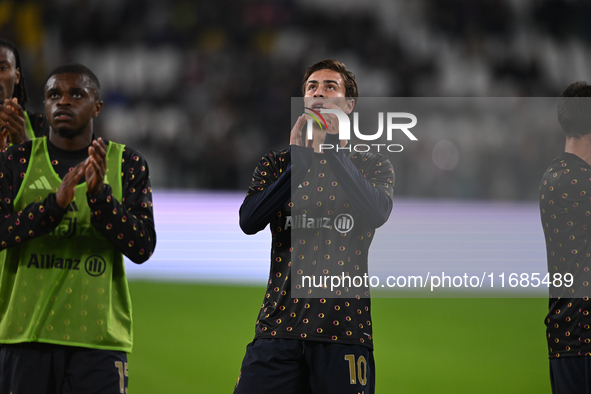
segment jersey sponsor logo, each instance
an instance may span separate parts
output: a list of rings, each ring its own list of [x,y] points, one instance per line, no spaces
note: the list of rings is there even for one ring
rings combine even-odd
[[[27,268],[50,269],[62,269],[79,270],[80,259],[76,259],[59,257],[55,255],[51,254],[40,254],[32,253],[27,264]]]
[[[284,230],[291,229],[318,229],[323,228],[330,229],[334,228],[341,233],[346,233],[352,230],[354,225],[354,218],[349,214],[339,214],[334,220],[334,222],[331,226],[331,218],[327,217],[318,217],[320,218],[308,217],[304,213],[303,215],[287,216],[284,228]]]
[[[330,218],[326,217],[314,218],[307,217],[304,213],[303,215],[287,216],[285,225],[284,229],[287,230],[288,228],[295,229],[303,228],[312,229],[324,228],[331,229]]]
[[[106,268],[106,261],[100,256],[96,255],[92,255],[86,259],[85,264],[84,262],[84,267],[87,273],[92,276],[100,276],[105,272]]]
[[[353,217],[349,214],[340,214],[335,218],[334,223],[334,225],[335,229],[341,233],[346,233],[352,230],[354,225],[354,221]]]
[[[57,269],[80,270],[81,259],[77,259],[60,257],[52,254],[40,254],[32,253],[27,264],[27,268],[48,269]],[[84,270],[91,276],[96,277],[101,275],[105,272],[107,264],[105,260],[101,256],[93,255],[88,257],[84,263]]]
[[[31,184],[29,186],[30,189],[39,190],[53,190],[46,177],[42,176],[36,180]]]

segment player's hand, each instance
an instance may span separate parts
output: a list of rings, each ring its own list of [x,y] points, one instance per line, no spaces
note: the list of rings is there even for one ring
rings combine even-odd
[[[338,118],[335,114],[325,113],[321,114],[326,118],[327,122],[327,132],[330,134],[339,134],[339,123]],[[335,104],[331,102],[324,102],[324,109],[332,109],[342,111],[340,107]]]
[[[56,201],[59,206],[63,208],[67,208],[70,203],[75,195],[77,185],[80,180],[85,173],[85,169],[88,161],[87,159],[74,167],[63,179],[56,193]]]
[[[87,189],[87,193],[91,195],[95,195],[99,193],[103,187],[105,172],[106,174],[106,152],[107,148],[101,137],[96,140],[93,140],[92,145],[88,148],[89,156],[85,170]]]
[[[4,151],[8,145],[7,140],[8,132],[5,127],[0,127],[0,151]]]
[[[26,132],[26,117],[24,111],[18,102],[18,98],[14,98],[10,99],[5,99],[3,105],[0,105],[0,127],[4,127],[9,137],[12,144],[18,144],[30,140],[30,139]]]
[[[294,145],[303,146],[302,137],[302,130],[307,120],[307,116],[304,114],[299,116],[294,126],[291,131],[290,138],[290,145]],[[313,140],[308,140],[306,135],[306,147],[313,147]]]

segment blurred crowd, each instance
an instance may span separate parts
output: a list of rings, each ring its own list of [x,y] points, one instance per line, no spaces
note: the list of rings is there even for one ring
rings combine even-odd
[[[361,96],[382,97],[414,97],[481,96],[499,97],[543,96],[556,97],[571,81],[588,79],[587,65],[591,63],[591,5],[581,1],[535,0],[414,0],[277,0],[273,1],[115,0],[3,0],[0,4],[0,36],[14,41],[20,47],[31,98],[30,109],[41,111],[43,79],[52,68],[66,62],[80,62],[90,67],[100,78],[105,107],[97,123],[97,134],[138,148],[149,160],[154,188],[246,190],[257,161],[267,150],[287,148],[290,128],[290,98],[301,96],[300,81],[308,65],[328,57],[340,59],[356,74]],[[477,141],[469,147],[435,128],[410,149],[392,157],[397,175],[397,196],[503,199],[536,199],[539,178],[553,157],[560,151],[563,137],[558,129],[541,125],[505,133],[489,133],[486,144]],[[433,148],[445,138],[459,147],[459,164],[453,169],[442,169],[433,163]]]

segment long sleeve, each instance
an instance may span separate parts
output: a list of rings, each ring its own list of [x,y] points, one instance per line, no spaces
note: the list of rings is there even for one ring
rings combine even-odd
[[[291,195],[291,185],[303,179],[313,156],[313,149],[292,145],[290,151],[272,152],[263,157],[256,168],[246,197],[240,208],[240,227],[247,234],[254,234],[264,229],[274,216],[288,202]]]
[[[394,172],[391,164],[385,156],[379,155],[374,155],[370,162],[364,163],[362,170],[358,169],[352,161],[340,150],[331,149],[323,151],[327,155],[328,163],[350,200],[353,208],[359,215],[363,217],[365,222],[372,227],[377,228],[384,224],[388,219],[392,209],[392,193],[394,182]],[[338,134],[327,134],[325,142],[334,146],[339,146]],[[361,157],[362,153],[355,153],[353,160]],[[362,161],[370,159],[363,157]]]
[[[91,224],[120,251],[134,263],[141,264],[151,256],[156,246],[156,238],[152,200],[152,194],[147,163],[139,153],[126,147],[123,155],[122,174],[123,197],[121,203],[113,197],[111,187],[105,184],[99,194],[95,196],[87,196],[88,203],[91,210]]]
[[[14,211],[14,201],[28,166],[32,143],[29,142],[10,147],[0,155],[0,250],[8,248],[38,236],[44,235],[55,229],[61,221],[67,210],[60,207],[56,202],[54,193],[49,194],[47,198],[40,202],[35,202],[28,205],[22,210]]]

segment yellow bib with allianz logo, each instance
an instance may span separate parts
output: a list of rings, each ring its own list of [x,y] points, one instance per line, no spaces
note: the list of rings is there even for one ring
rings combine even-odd
[[[0,343],[38,342],[131,352],[132,340],[131,305],[122,254],[90,223],[90,209],[87,203],[86,183],[77,185],[75,195],[62,221],[51,233],[28,240],[16,246],[6,249],[0,258]],[[28,168],[14,203],[15,212],[21,210],[31,203],[43,201],[48,195],[58,190],[61,180],[54,170],[49,157],[46,138],[34,139]],[[114,199],[122,200],[121,169],[123,145],[109,142],[107,153],[107,169],[104,181],[111,186]]]

